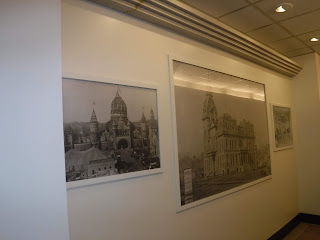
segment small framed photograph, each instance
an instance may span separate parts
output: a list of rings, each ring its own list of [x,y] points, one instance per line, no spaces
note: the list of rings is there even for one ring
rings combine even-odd
[[[172,118],[174,133],[174,154],[176,170],[177,202],[177,211],[182,211],[246,188],[271,178],[271,165],[265,85],[260,83],[248,80],[213,70],[207,67],[177,59],[170,59],[171,69]]]
[[[158,114],[157,99],[157,88],[152,85],[133,82],[91,77],[90,80],[71,78],[63,78],[62,82],[63,92],[63,124],[64,134],[65,168],[67,187],[69,188],[147,175],[161,172]]]
[[[276,151],[291,148],[294,146],[293,137],[292,123],[291,106],[281,105],[275,104],[271,104],[272,121],[273,129],[274,151]]]

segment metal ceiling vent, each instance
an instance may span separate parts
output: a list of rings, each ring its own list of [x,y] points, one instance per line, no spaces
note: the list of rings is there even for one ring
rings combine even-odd
[[[301,71],[302,67],[288,58],[270,48],[254,40],[213,18],[177,0],[115,0],[88,0],[119,11],[132,16],[145,20],[154,24],[174,31],[204,43],[224,50],[263,66],[288,76],[292,77],[296,75]]]

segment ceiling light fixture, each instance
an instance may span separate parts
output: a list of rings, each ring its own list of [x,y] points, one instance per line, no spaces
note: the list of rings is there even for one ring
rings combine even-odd
[[[319,39],[315,37],[314,36],[311,40],[312,42],[316,42],[320,40]]]
[[[293,5],[292,3],[283,3],[279,5],[275,10],[277,13],[281,13],[285,12],[294,6]]]
[[[277,7],[275,11],[279,13],[285,12],[286,11],[281,4],[279,7]]]

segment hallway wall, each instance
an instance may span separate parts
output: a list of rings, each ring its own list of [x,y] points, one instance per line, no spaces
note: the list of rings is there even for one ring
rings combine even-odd
[[[33,0],[29,1],[21,0],[1,0],[0,5],[0,27],[1,31],[0,44],[0,107],[1,111],[0,116],[1,135],[0,140],[1,155],[0,194],[0,240],[6,240],[65,240],[69,239],[67,212],[66,186],[65,182],[62,117],[61,70],[61,9],[60,0]]]
[[[297,139],[296,143],[298,164],[299,180],[299,202],[300,212],[312,214],[320,215],[320,189],[318,185],[320,181],[320,176],[319,172],[320,166],[320,154],[319,150],[320,128],[320,90],[320,60],[319,55],[315,53],[293,58],[293,60],[303,65],[303,69],[293,80],[294,103],[296,107],[297,125]]]
[[[176,201],[174,168],[170,94],[169,89],[168,54],[204,64],[216,70],[266,84],[268,102],[279,103],[289,105],[293,105],[292,80],[288,78],[222,51],[207,46],[144,22],[100,6],[83,1],[67,0],[62,2],[62,59],[63,75],[72,74],[113,78],[157,84],[159,91],[159,112],[161,156],[164,169],[162,174],[72,189],[67,191],[70,234],[72,240],[101,239],[134,240],[146,239],[161,240],[178,240],[211,239],[228,240],[232,239],[265,240],[298,214],[297,167],[295,157],[295,148],[271,153],[272,159],[272,179],[243,190],[177,214],[175,206]],[[268,103],[268,112],[270,117],[270,107]]]

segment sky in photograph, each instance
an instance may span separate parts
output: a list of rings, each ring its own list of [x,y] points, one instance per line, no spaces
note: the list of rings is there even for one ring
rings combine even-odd
[[[133,122],[141,120],[142,114],[144,112],[146,119],[150,119],[150,112],[152,107],[156,119],[158,119],[157,114],[157,109],[156,90],[143,88],[132,87],[121,85],[94,82],[68,79],[63,79],[63,118],[65,123],[77,121],[80,122],[89,122],[91,118],[93,107],[94,109],[99,123],[104,123],[110,120],[111,114],[111,104],[116,95],[117,89],[119,89],[119,93],[126,104],[127,107],[128,119]]]
[[[176,126],[177,124],[178,149],[179,153],[189,153],[199,155],[203,150],[203,132],[202,113],[206,95],[206,91],[199,90],[177,86],[175,86]],[[243,119],[249,120],[253,124],[256,137],[256,144],[258,147],[262,145],[268,144],[268,132],[267,123],[266,106],[265,101],[261,101],[257,100],[239,97],[216,93],[213,93],[213,99],[216,106],[218,117],[220,117],[225,113],[229,113],[232,117],[236,119],[238,124]]]

